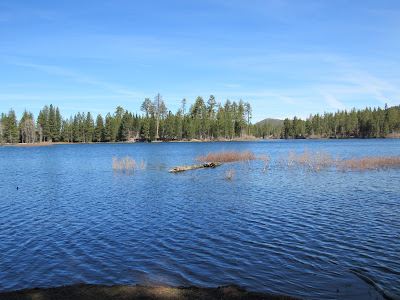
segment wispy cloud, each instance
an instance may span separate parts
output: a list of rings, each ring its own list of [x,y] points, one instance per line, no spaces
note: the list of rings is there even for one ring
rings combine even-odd
[[[327,95],[324,95],[326,101],[330,107],[336,110],[344,110],[345,108],[345,106],[334,97],[334,96],[330,94],[325,94]]]
[[[99,87],[108,91],[127,96],[134,97],[143,97],[143,94],[137,92],[115,84],[96,79],[96,78],[78,73],[62,67],[51,65],[40,64],[21,62],[9,62],[15,65],[34,69],[51,74],[60,76],[67,77],[77,82],[89,84],[90,85]]]

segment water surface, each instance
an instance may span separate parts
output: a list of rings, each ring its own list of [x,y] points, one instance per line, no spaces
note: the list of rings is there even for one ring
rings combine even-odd
[[[97,144],[89,145],[60,145],[49,147],[0,147],[0,292],[25,288],[57,286],[78,283],[111,284],[155,284],[213,286],[236,284],[253,291],[281,293],[309,299],[336,298],[380,299],[382,294],[400,299],[400,171],[340,172],[332,168],[315,173],[302,169],[286,170],[279,165],[279,156],[293,150],[302,153],[306,147],[312,151],[322,151],[344,158],[378,155],[400,155],[400,140],[308,140],[304,141],[275,141],[216,143]],[[224,165],[215,169],[203,169],[177,174],[167,173],[174,166],[195,164],[196,156],[223,150],[249,150],[254,153],[271,155],[271,163],[264,173],[262,160],[253,161],[250,165],[238,163]],[[115,155],[147,161],[146,169],[131,173],[114,172],[111,163]],[[226,171],[235,169],[234,180],[226,180]]]

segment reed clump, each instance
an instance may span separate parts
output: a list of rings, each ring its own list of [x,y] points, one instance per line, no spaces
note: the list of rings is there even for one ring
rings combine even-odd
[[[223,151],[215,153],[211,152],[204,156],[199,156],[198,155],[197,160],[201,162],[238,162],[236,161],[248,162],[257,158],[256,155],[255,155],[247,150],[240,152],[232,150],[231,151],[227,151],[223,150]]]
[[[114,170],[117,171],[138,171],[139,169],[143,170],[146,168],[147,164],[146,162],[142,160],[138,163],[132,158],[128,156],[125,157],[120,160],[119,161],[117,156],[114,156],[112,160],[112,165]]]
[[[332,166],[335,162],[327,152],[319,151],[314,153],[310,151],[306,148],[302,154],[299,154],[291,150],[287,156],[281,155],[279,161],[281,167],[293,168],[297,166],[303,167],[307,169],[312,171],[317,172],[324,168]]]
[[[279,161],[281,167],[293,168],[296,167],[303,167],[311,171],[317,172],[325,168],[336,166],[337,170],[340,170],[344,172],[350,170],[358,171],[377,170],[386,170],[394,168],[400,168],[400,156],[392,156],[378,157],[380,156],[357,158],[351,158],[346,160],[338,159],[334,159],[327,153],[323,151],[319,151],[314,153],[310,151],[306,148],[302,154],[298,154],[291,150],[287,156],[281,155]]]
[[[360,171],[375,170],[388,170],[394,168],[400,168],[400,156],[390,156],[380,157],[377,156],[373,157],[353,158],[338,162],[338,169],[343,171],[352,170]]]
[[[295,160],[297,165],[303,166],[313,171],[318,171],[322,169],[322,168],[326,168],[332,166],[334,163],[334,161],[328,153],[322,151],[318,151],[315,153],[310,152],[306,147],[305,152],[300,155],[295,155]]]
[[[263,165],[262,172],[263,170],[264,174],[269,167],[270,161],[270,156],[268,155],[259,155],[258,158],[259,159],[263,161],[264,163],[264,167]]]

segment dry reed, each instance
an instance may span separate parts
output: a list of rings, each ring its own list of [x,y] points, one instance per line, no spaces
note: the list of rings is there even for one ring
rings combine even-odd
[[[228,171],[227,169],[226,175],[226,179],[228,180],[232,180],[234,177],[235,173],[234,169],[229,169]]]
[[[294,151],[290,151],[288,156],[281,155],[279,162],[282,167],[292,168],[296,166],[300,167],[304,167],[312,171],[317,172],[324,168],[336,166],[337,170],[345,171],[352,170],[364,171],[369,170],[387,170],[393,168],[400,168],[400,156],[372,157],[356,158],[352,158],[345,160],[338,159],[334,160],[328,153],[321,151],[315,153],[311,152],[306,148],[303,154],[298,154]]]
[[[137,171],[140,167],[143,171],[145,169],[147,164],[142,160],[141,160],[140,164],[137,164],[135,160],[131,157],[127,156],[123,158],[119,161],[117,156],[116,156],[111,160],[113,161],[112,165],[114,170],[117,171]]]
[[[140,163],[140,167],[142,171],[143,170],[146,169],[147,165],[147,163],[142,159]]]
[[[306,148],[303,154],[295,156],[296,164],[299,165],[303,166],[313,171],[318,171],[323,168],[330,167],[334,162],[329,154],[325,152],[321,151],[314,153],[311,152]]]
[[[279,161],[281,167],[293,168],[297,166],[300,166],[312,171],[316,172],[324,168],[331,167],[334,163],[334,161],[328,153],[321,151],[315,153],[311,152],[306,148],[302,154],[298,154],[291,150],[287,156],[281,155]]]
[[[263,161],[264,161],[264,165],[262,169],[263,173],[264,171],[264,174],[269,167],[270,161],[270,156],[268,155],[259,155],[258,158],[259,159]]]
[[[337,168],[342,171],[353,170],[365,171],[368,170],[386,170],[394,168],[400,168],[400,156],[390,156],[382,157],[374,156],[376,157],[353,158],[346,160],[338,162]]]
[[[211,152],[204,156],[199,156],[198,155],[197,160],[201,162],[232,162],[241,161],[248,162],[257,158],[254,154],[251,153],[247,150],[241,152],[233,151],[235,150],[227,151],[223,150],[223,151],[215,153]]]

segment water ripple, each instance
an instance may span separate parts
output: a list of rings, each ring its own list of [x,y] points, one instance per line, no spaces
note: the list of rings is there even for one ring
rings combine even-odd
[[[237,284],[255,291],[282,293],[309,299],[382,299],[381,293],[393,298],[400,298],[400,193],[398,187],[399,171],[344,173],[328,170],[315,173],[302,170],[283,170],[277,162],[280,154],[292,147],[297,151],[304,149],[304,143],[277,143],[149,144],[86,145],[46,147],[14,150],[10,147],[1,148],[0,194],[4,197],[0,203],[0,290],[5,291],[31,287],[46,287],[84,282],[104,284],[163,284],[213,286]],[[250,149],[257,154],[270,153],[271,163],[266,173],[261,171],[262,163],[256,161],[249,165],[231,164],[211,170],[198,170],[182,174],[169,174],[165,171],[175,166],[178,160],[191,165],[194,156],[234,145],[239,150]],[[147,170],[129,174],[116,173],[111,170],[111,158],[116,155],[148,160]],[[357,155],[357,151],[347,145],[352,141],[308,141],[318,150],[334,149],[344,157]],[[377,154],[400,149],[399,141],[385,141],[383,146],[365,141]],[[225,179],[226,170],[235,168],[235,177],[230,182]]]

